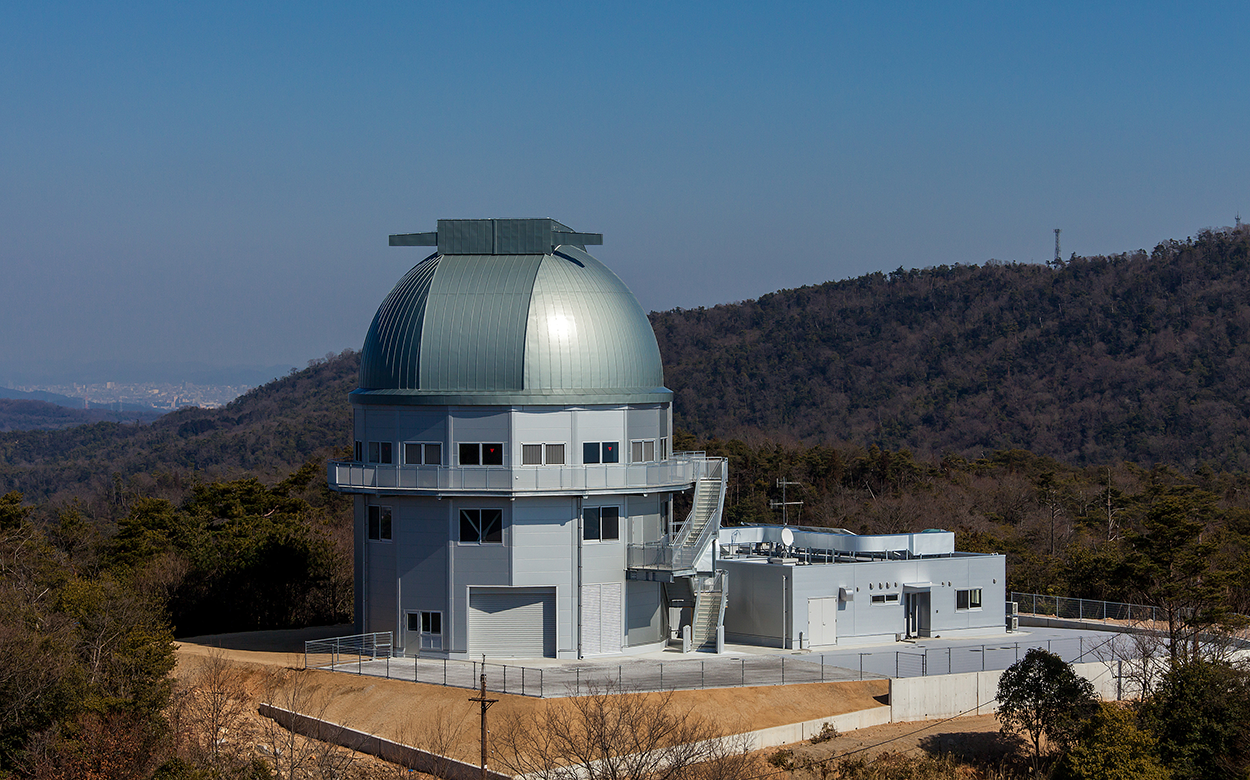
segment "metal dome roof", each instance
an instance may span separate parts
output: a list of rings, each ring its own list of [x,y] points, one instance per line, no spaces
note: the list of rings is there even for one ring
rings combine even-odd
[[[440,220],[439,233],[391,237],[394,245],[438,244],[441,250],[477,250],[472,255],[438,251],[413,268],[394,288],[377,311],[363,345],[359,388],[350,397],[357,404],[478,405],[647,403],[671,401],[672,392],[664,388],[661,357],[650,323],[635,297],[617,276],[581,247],[557,243],[562,237],[597,244],[594,234],[576,234],[553,220]],[[493,238],[464,242],[464,223],[489,223],[521,223],[528,237],[511,243]],[[454,227],[459,228],[457,245],[447,246]],[[485,228],[502,237],[498,224]]]

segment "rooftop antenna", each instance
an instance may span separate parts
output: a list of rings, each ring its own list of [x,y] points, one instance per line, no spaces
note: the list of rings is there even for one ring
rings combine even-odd
[[[1060,237],[1061,229],[1054,229],[1055,239],[1055,248],[1054,263],[1057,265],[1062,262],[1061,260]]]
[[[1241,225],[1241,218],[1239,213],[1239,211],[1235,217],[1235,227],[1240,227]]]
[[[787,508],[791,505],[801,506],[803,502],[801,501],[790,502],[786,500],[786,490],[788,486],[799,486],[803,483],[792,481],[788,481],[781,479],[777,479],[777,486],[781,488],[783,492],[783,497],[781,502],[771,501],[769,506],[773,508],[781,507],[783,510],[783,526],[788,525],[788,515]]]

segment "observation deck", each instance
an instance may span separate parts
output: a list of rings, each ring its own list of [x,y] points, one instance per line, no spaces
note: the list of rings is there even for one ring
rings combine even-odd
[[[623,491],[644,493],[688,489],[704,474],[712,463],[719,464],[719,459],[708,460],[703,452],[677,452],[665,461],[623,464],[492,466],[430,466],[365,463],[346,460],[334,460],[327,463],[327,477],[330,488],[338,492],[383,495],[500,495],[521,494],[529,496],[618,494]]]

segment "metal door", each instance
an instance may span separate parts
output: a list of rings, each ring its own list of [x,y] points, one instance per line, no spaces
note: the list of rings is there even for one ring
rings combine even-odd
[[[808,617],[809,645],[815,647],[832,645],[836,644],[836,620],[838,605],[838,597],[808,598]]]

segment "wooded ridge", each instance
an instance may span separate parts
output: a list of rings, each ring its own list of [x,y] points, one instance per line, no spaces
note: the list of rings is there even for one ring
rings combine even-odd
[[[1191,240],[1160,243],[1153,251],[1071,259],[1057,266],[990,263],[904,270],[776,292],[754,300],[702,309],[677,309],[650,315],[664,360],[666,384],[675,391],[675,423],[701,436],[788,437],[810,443],[846,443],[908,449],[925,456],[952,453],[972,458],[1001,449],[1023,448],[1078,465],[1126,460],[1194,468],[1200,461],[1241,471],[1250,465],[1250,229],[1243,225],[1236,230],[1204,231]]]

